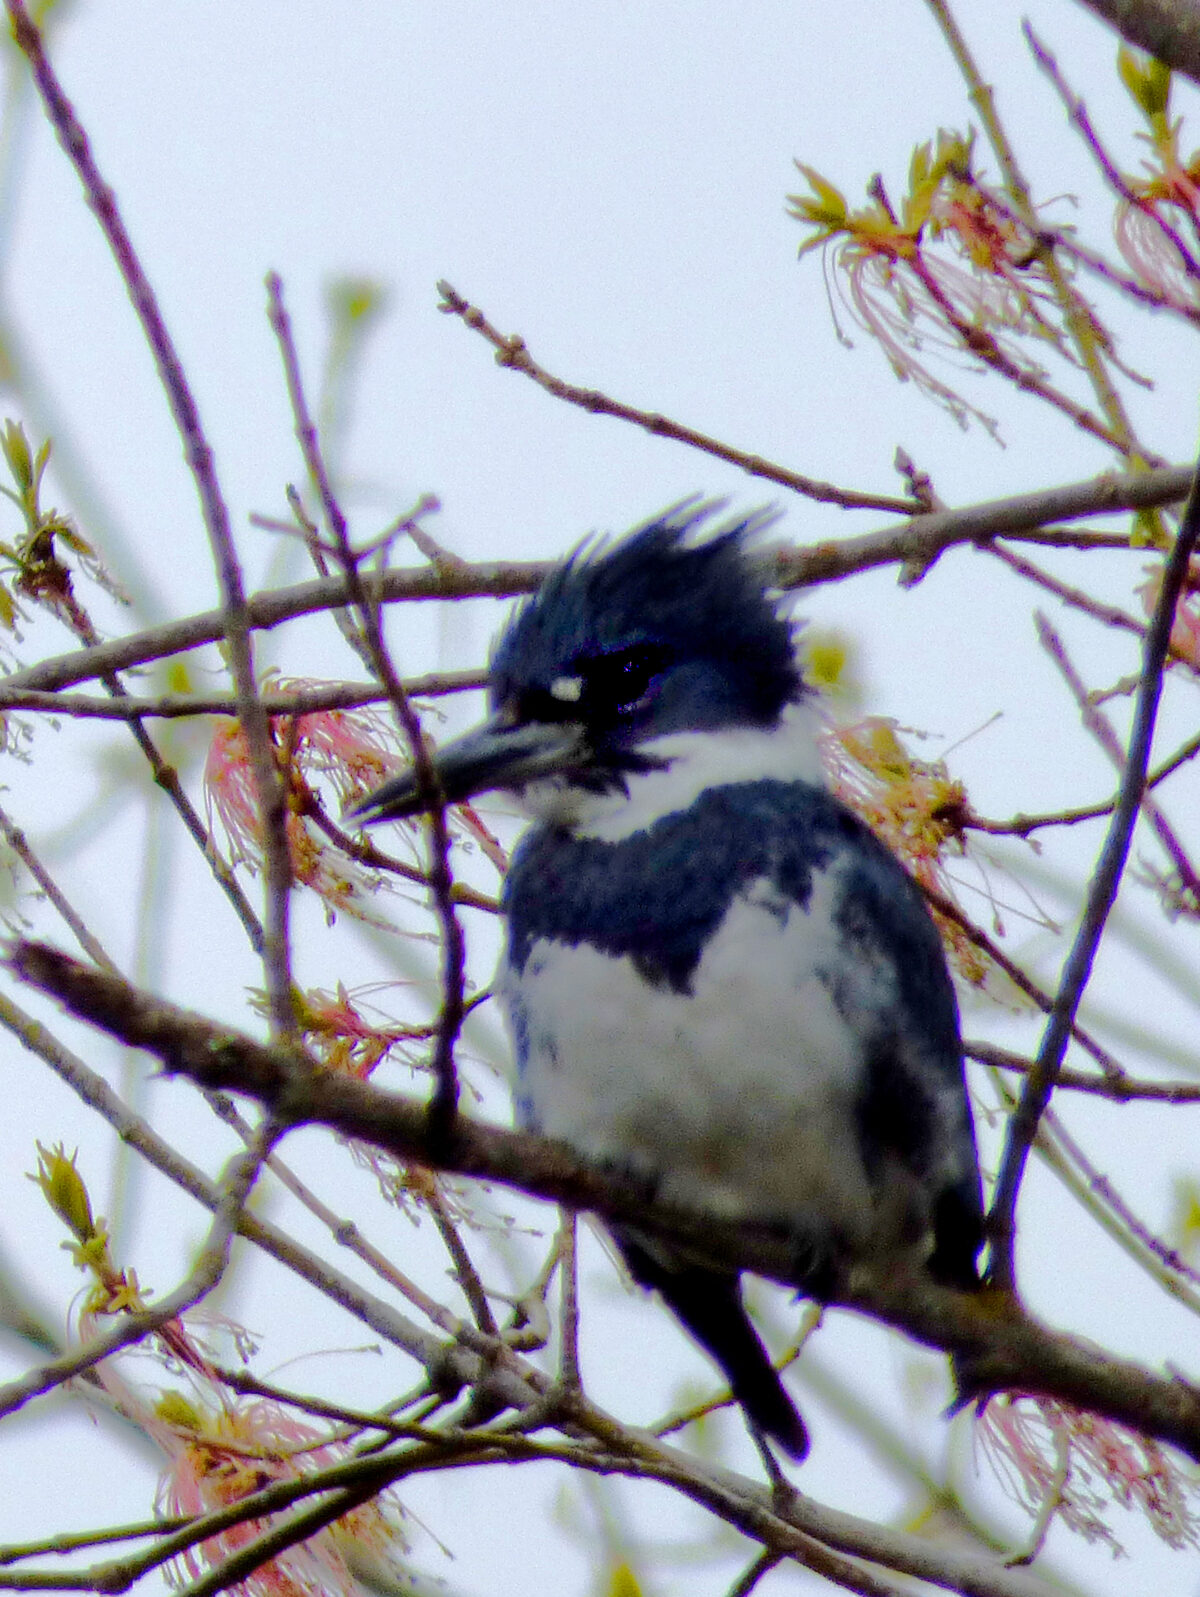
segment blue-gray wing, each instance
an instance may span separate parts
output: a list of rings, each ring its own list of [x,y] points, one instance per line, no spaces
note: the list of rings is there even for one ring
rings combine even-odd
[[[864,823],[830,793],[803,783],[763,780],[708,789],[687,809],[615,843],[536,827],[516,850],[506,885],[510,1011],[519,1065],[531,1025],[539,1021],[523,1009],[523,980],[534,949],[588,948],[628,964],[643,982],[667,995],[690,996],[702,975],[701,962],[737,899],[777,909],[782,923],[795,908],[830,920],[806,977],[818,979],[855,1047],[854,1134],[866,1173],[884,1182],[899,1167],[923,1197],[933,1235],[932,1272],[950,1285],[973,1286],[982,1236],[981,1193],[954,994],[937,928],[914,881]],[[537,1104],[525,1100],[517,1108],[527,1123],[538,1123]]]

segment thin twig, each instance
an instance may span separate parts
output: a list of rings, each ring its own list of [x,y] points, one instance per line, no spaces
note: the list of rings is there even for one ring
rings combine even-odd
[[[235,717],[238,709],[236,697],[231,694],[170,693],[142,698],[127,695],[119,699],[11,687],[0,677],[0,710],[44,713],[65,718],[123,720],[150,718],[182,719],[201,715]],[[387,702],[387,692],[377,683],[341,683],[333,681],[287,692],[264,692],[259,695],[268,717],[297,717],[329,710],[359,708]],[[488,679],[485,671],[437,672],[406,680],[404,686],[410,697],[430,698],[483,689]]]
[[[439,310],[458,317],[494,347],[498,364],[523,373],[549,394],[594,414],[602,414],[633,423],[656,436],[673,439],[736,466],[753,476],[772,482],[811,499],[848,508],[887,510],[904,514],[915,508],[909,500],[839,488],[742,451],[659,414],[632,407],[594,389],[579,387],[553,375],[533,359],[522,336],[501,334],[482,312],[443,280],[438,283]]]
[[[341,1434],[335,1433],[331,1439],[338,1440],[374,1431],[393,1439],[430,1438],[436,1435],[428,1427],[394,1417],[391,1409],[372,1412],[354,1409],[312,1394],[301,1394],[259,1377],[244,1369],[215,1365],[210,1366],[214,1375],[221,1383],[239,1394],[261,1396],[281,1405],[293,1407],[310,1416],[335,1422],[341,1429]]]
[[[1106,1227],[1131,1258],[1150,1272],[1154,1280],[1193,1313],[1200,1314],[1200,1275],[1179,1252],[1161,1239],[1136,1213],[1110,1180],[1087,1157],[1081,1146],[1051,1109],[1047,1111],[1043,1121],[1052,1153],[1075,1174],[1077,1184],[1110,1218]]]
[[[12,821],[0,806],[0,835],[28,870],[41,891],[68,927],[83,951],[93,962],[116,975],[117,969],[104,947],[88,928],[30,846],[23,832]]]
[[[556,1244],[558,1260],[561,1303],[560,1314],[560,1352],[559,1365],[560,1379],[566,1387],[577,1390],[582,1389],[582,1378],[579,1345],[580,1322],[578,1293],[577,1214],[565,1209],[561,1215]]]
[[[436,1180],[432,1180],[423,1195],[423,1200],[432,1217],[453,1264],[455,1277],[474,1317],[476,1325],[486,1335],[496,1337],[500,1334],[484,1287],[467,1249],[450,1214]]]
[[[728,1590],[726,1597],[749,1597],[762,1579],[782,1562],[781,1554],[768,1549],[754,1559]]]
[[[1076,290],[1042,231],[1031,191],[997,108],[994,88],[982,72],[946,0],[926,0],[963,77],[972,104],[978,114],[1001,170],[1006,194],[1022,227],[1040,246],[1039,259],[1058,306],[1064,327],[1103,413],[1112,446],[1143,466],[1147,457],[1138,444],[1127,413],[1106,363],[1107,349],[1099,331],[1096,316]],[[1056,405],[1063,398],[1053,390],[1041,392],[1036,386],[1032,390]],[[971,348],[972,326],[968,321],[959,334]],[[1086,412],[1076,422],[1090,431]]]
[[[988,552],[1002,561],[1018,574],[1035,583],[1068,605],[1082,611],[1103,624],[1129,632],[1144,640],[1146,633],[1146,623],[1118,607],[1104,603],[1083,591],[1064,583],[1040,567],[1000,545],[991,545]],[[1194,673],[1197,669],[1194,660],[1171,642],[1168,647],[1168,658]]]
[[[791,547],[776,554],[772,578],[783,588],[815,586],[890,564],[923,570],[948,549],[964,544],[985,546],[995,537],[1071,546],[1071,530],[1053,524],[1174,504],[1186,497],[1192,469],[1180,465],[1131,474],[1105,474],[1075,483],[920,516],[858,536]],[[2,679],[1,691],[58,690],[96,678],[106,672],[144,665],[218,641],[224,634],[224,612],[211,610],[23,668]],[[363,586],[372,602],[513,598],[535,591],[550,568],[546,562],[507,562],[435,567],[394,568],[362,575]],[[251,626],[258,631],[346,604],[348,597],[345,579],[340,576],[250,595],[246,603]],[[1082,543],[1094,547],[1092,533]]]
[[[1038,612],[1035,619],[1040,641],[1062,675],[1075,701],[1085,728],[1092,734],[1120,774],[1124,773],[1124,754],[1117,733],[1099,707],[1094,703],[1067,653],[1061,638],[1043,614]],[[1162,810],[1149,796],[1150,782],[1146,782],[1141,801],[1142,811],[1176,871],[1181,891],[1188,896],[1189,911],[1194,914],[1200,909],[1200,880],[1187,854]]]
[[[1157,1102],[1171,1104],[1200,1104],[1200,1083],[1184,1081],[1148,1081],[1131,1077],[1123,1072],[1117,1078],[1064,1068],[1059,1073],[1057,1086],[1064,1090],[1073,1090],[1108,1099],[1119,1105],[1137,1101]],[[1035,1061],[984,1040],[972,1039],[964,1042],[964,1051],[967,1057],[989,1067],[1026,1075],[1032,1070]]]
[[[1053,1109],[1048,1109],[1040,1122],[1035,1144],[1038,1156],[1075,1200],[1126,1255],[1158,1285],[1193,1315],[1200,1316],[1200,1293],[1196,1289],[1196,1273],[1180,1254],[1159,1238],[1132,1210],[1127,1202],[1084,1153],[1077,1141],[1072,1138]],[[996,1079],[997,1094],[1010,1113],[1017,1100],[1006,1084]]]
[[[5,0],[17,45],[26,56],[48,116],[74,168],[105,237],[150,347],[198,496],[222,590],[222,632],[228,643],[240,708],[258,785],[266,854],[266,913],[262,949],[271,1003],[272,1022],[280,1036],[294,1034],[287,941],[287,921],[291,871],[285,828],[285,795],[272,752],[268,722],[256,700],[248,614],[226,506],[214,468],[213,456],[184,369],[168,332],[155,295],[122,220],[113,192],[96,166],[88,138],[44,50],[42,37],[21,0]]]
[[[429,1110],[434,1125],[448,1132],[457,1111],[459,1087],[453,1052],[465,1013],[465,941],[455,908],[450,860],[451,843],[444,801],[417,715],[392,664],[382,636],[378,607],[360,580],[358,558],[351,545],[347,526],[328,477],[316,430],[310,416],[280,278],[272,273],[267,281],[270,320],[280,348],[300,448],[311,479],[317,491],[345,580],[347,593],[357,611],[366,654],[391,703],[405,733],[421,794],[432,799],[426,818],[429,852],[427,872],[441,936],[442,963],[440,1020],[432,1060],[435,1087]]]
[[[939,915],[949,920],[1008,977],[1018,989],[1043,1013],[1050,1014],[1053,1008],[1053,999],[1018,965],[946,895],[923,883],[920,888],[927,900]],[[1075,1021],[1071,1028],[1071,1034],[1081,1047],[1093,1057],[1107,1077],[1118,1080],[1123,1073],[1109,1052]]]
[[[1165,564],[1159,595],[1145,640],[1142,669],[1120,797],[1089,886],[1083,917],[1063,970],[1058,991],[1033,1070],[1026,1078],[1018,1105],[1010,1123],[989,1218],[991,1280],[1008,1290],[1014,1286],[1015,1211],[1021,1180],[1039,1121],[1050,1100],[1078,1008],[1112,907],[1115,902],[1143,795],[1171,630],[1200,529],[1200,490],[1194,482],[1171,554]]]
[[[1108,184],[1125,204],[1140,209],[1151,218],[1178,255],[1180,269],[1187,277],[1200,278],[1200,263],[1191,253],[1180,234],[1164,217],[1157,206],[1142,206],[1105,149],[1093,126],[1084,101],[1070,87],[1058,66],[1056,58],[1043,44],[1029,21],[1025,18],[1021,28],[1037,64],[1049,80],[1067,112],[1069,121],[1075,126]]]
[[[1193,326],[1200,326],[1200,306],[1188,304],[1141,281],[1071,234],[1058,229],[1043,228],[1042,234],[1055,249],[1063,253],[1119,292],[1143,303],[1152,309],[1179,317]]]
[[[308,818],[343,852],[368,868],[391,874],[427,888],[431,885],[427,872],[399,860],[383,851],[368,837],[357,838],[347,833],[329,817],[316,795],[311,795],[305,812]],[[499,899],[484,894],[462,882],[454,881],[451,890],[453,901],[458,906],[478,909],[490,914],[498,914],[500,910]]]
[[[1100,803],[1040,814],[1018,815],[1002,822],[989,820],[972,813],[963,822],[964,827],[994,835],[1013,835],[1023,838],[1042,827],[1067,826],[1110,815],[1118,799],[1114,798]],[[1146,790],[1153,789],[1200,754],[1200,733],[1185,741],[1175,753],[1152,772],[1146,781]]]
[[[59,1534],[20,1544],[0,1546],[0,1567],[48,1553],[62,1554],[117,1542],[160,1536],[164,1533],[185,1527],[192,1520],[189,1515],[159,1517],[122,1526],[115,1526],[96,1531],[87,1531]]]

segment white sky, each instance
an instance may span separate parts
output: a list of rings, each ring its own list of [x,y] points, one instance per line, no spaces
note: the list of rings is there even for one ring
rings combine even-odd
[[[387,283],[392,301],[361,377],[347,466],[355,531],[364,538],[426,491],[443,500],[435,536],[462,556],[554,557],[594,528],[619,529],[694,491],[783,507],[783,534],[798,541],[868,531],[888,520],[800,502],[679,446],[567,408],[494,363],[484,343],[434,308],[443,276],[558,375],[650,408],[819,478],[885,493],[900,492],[891,457],[903,444],[951,505],[1074,479],[1111,464],[1098,446],[987,380],[969,393],[1001,417],[1005,451],[898,384],[864,334],[849,352],[834,337],[817,259],[795,260],[801,232],[783,211],[800,157],[857,198],[876,169],[900,193],[912,144],[968,120],[961,82],[920,4],[565,4],[253,3],[162,4],[77,0],[52,50],[178,340],[213,445],[252,587],[280,565],[277,542],[247,526],[251,511],[281,512],[284,485],[301,477],[261,284],[268,269],[282,273],[314,393],[323,349],[321,286],[335,273],[367,273]],[[99,491],[74,498],[65,472],[54,491],[159,617],[209,608],[218,595],[190,482],[131,311],[65,159],[29,102],[16,124],[17,172],[0,213],[4,308],[44,383],[60,456],[76,448]],[[984,556],[959,552],[906,594],[886,572],[810,596],[801,610],[855,636],[867,708],[961,745],[952,758],[980,812],[996,816],[1104,795],[1111,785],[1032,640],[1031,595]],[[6,773],[14,816],[61,866],[65,885],[118,960],[134,968],[141,822],[96,797],[95,772],[133,769],[115,737],[41,732],[35,769]],[[470,1593],[586,1593],[594,1544],[562,1530],[585,1513],[549,1470],[424,1483],[411,1500],[456,1556],[449,1577]],[[1190,1356],[1194,1327],[1144,1294],[1139,1277],[1073,1209],[1038,1205],[1049,1178],[1034,1170],[1024,1212],[1054,1215],[1022,1255],[1030,1301],[1048,1315],[1149,1360]],[[0,1543],[59,1526],[66,1501],[82,1525],[145,1514],[152,1478],[88,1423],[42,1428],[36,1418],[10,1426],[0,1447]],[[15,1112],[0,1128],[8,1173],[3,1237],[61,1309],[78,1287],[47,1214],[19,1173],[32,1166],[34,1137],[92,1149],[101,1194],[106,1146],[69,1097],[12,1044],[0,1043],[0,1074]],[[1037,195],[1103,218],[1086,161],[1021,44],[1017,7],[962,7]],[[255,975],[234,924],[176,842],[172,909],[143,968],[156,986],[233,1020]],[[622,1293],[597,1261],[598,1309],[584,1351],[597,1398],[645,1419],[670,1402],[681,1370],[703,1377],[656,1305]],[[1165,1225],[1184,1118],[1074,1104],[1071,1121],[1102,1164],[1119,1149],[1128,1190],[1152,1224]],[[912,1400],[914,1358],[893,1337],[837,1319],[817,1349],[936,1456],[938,1392]],[[1194,449],[1196,357],[1178,325],[1143,322],[1130,355],[1160,386],[1133,404],[1155,450],[1177,461]],[[1133,115],[1114,90],[1114,41],[1066,0],[1026,8],[1131,165]],[[815,1496],[861,1513],[901,1513],[896,1489],[863,1473],[860,1444],[843,1437],[798,1378],[818,1443],[802,1484]],[[311,1296],[275,1273],[238,1282],[237,1310],[269,1335],[264,1370],[306,1347],[343,1345],[344,1324],[313,1334]],[[439,622],[431,610],[395,616],[390,634],[403,669],[479,663],[500,610],[480,603]],[[1054,1532],[1050,1555],[1095,1594],[1180,1587],[1182,1564],[1129,1523],[1130,1566]],[[200,1230],[157,1186],[141,1188],[130,1244],[140,1275],[167,1290]],[[353,675],[322,622],[265,641],[261,657],[292,672]],[[316,914],[303,914],[302,978],[328,986],[379,960],[351,936],[332,971]],[[1129,647],[1070,617],[1063,626],[1090,680],[1109,681],[1135,666]],[[1138,964],[1145,1019],[1186,1040],[1195,1016]],[[187,1140],[203,1117],[187,1087],[153,1088],[156,1125]],[[647,1536],[687,1537],[698,1521],[648,1492],[635,1522]],[[657,1591],[719,1593],[733,1580],[737,1559],[712,1572],[677,1571]],[[384,1395],[403,1384],[386,1354],[337,1378]],[[37,620],[22,659],[69,648],[61,628]],[[1046,860],[1079,871],[1099,841],[1094,831]],[[1110,997],[1127,1000],[1130,954],[1113,944]],[[98,852],[64,855],[64,837],[82,827],[100,838]],[[766,1594],[817,1587],[787,1571],[763,1582]],[[113,635],[135,624],[99,600],[95,613]],[[1128,592],[1127,559],[1107,567],[1110,592]],[[967,1032],[997,1025],[989,1010],[970,1010]],[[1180,959],[1195,962],[1195,929],[1180,933]],[[320,1171],[322,1148],[312,1140],[296,1157]],[[280,1377],[320,1384],[319,1362]],[[94,1062],[110,1055],[75,1031]],[[1169,714],[1186,735],[1188,702]],[[1042,902],[1065,913],[1052,882]]]

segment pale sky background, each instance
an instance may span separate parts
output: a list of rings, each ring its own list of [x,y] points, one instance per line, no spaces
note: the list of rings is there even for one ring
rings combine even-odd
[[[360,378],[344,470],[356,535],[365,538],[427,491],[445,507],[431,530],[461,556],[554,557],[593,529],[619,530],[695,491],[782,508],[781,535],[799,541],[870,531],[889,518],[812,505],[671,443],[566,407],[494,363],[485,344],[435,307],[443,276],[555,373],[845,486],[900,493],[891,458],[902,444],[952,505],[1076,479],[1108,467],[1105,452],[1037,405],[1015,406],[996,380],[967,382],[971,399],[1000,416],[1004,450],[898,383],[864,333],[838,344],[816,258],[796,263],[801,231],[784,213],[799,157],[858,199],[875,170],[900,194],[912,145],[969,119],[961,80],[919,0],[590,5],[358,0],[356,4],[76,0],[52,51],[158,292],[208,428],[252,588],[280,569],[279,542],[247,525],[251,512],[281,512],[284,485],[302,477],[262,287],[268,269],[281,272],[314,395],[324,346],[321,288],[334,274],[365,273],[387,284],[391,301]],[[0,303],[40,376],[59,453],[77,449],[96,490],[77,496],[66,471],[52,489],[158,619],[211,607],[218,593],[189,478],[134,317],[69,166],[29,96],[9,127],[12,175],[0,197]],[[907,593],[887,570],[801,598],[800,612],[854,637],[865,709],[929,732],[984,815],[1103,797],[1113,785],[1032,639],[1032,594],[983,555],[957,551]],[[171,845],[172,904],[145,950],[133,933],[146,835],[142,807],[112,800],[110,780],[133,766],[115,733],[40,730],[33,769],[6,769],[4,799],[119,962],[170,995],[236,1021],[255,975],[238,928],[179,841]],[[619,1504],[650,1545],[693,1537],[700,1520],[653,1488],[571,1489],[550,1469],[434,1477],[404,1495],[454,1560],[423,1537],[417,1560],[477,1597],[589,1594],[597,1525]],[[961,7],[1035,191],[1105,241],[1109,204],[1019,36],[1027,12],[1132,167],[1134,112],[1115,87],[1115,40],[1068,0]],[[1032,1307],[1149,1362],[1194,1359],[1194,1324],[1168,1307],[1035,1168],[1022,1212],[1045,1222],[1022,1240],[1023,1277]],[[147,1513],[155,1472],[90,1420],[41,1406],[0,1436],[0,1542]],[[0,1038],[6,1248],[34,1273],[56,1320],[80,1285],[30,1184],[34,1138],[77,1145],[102,1209],[109,1152],[99,1129],[37,1063]],[[597,1251],[583,1357],[593,1395],[624,1417],[648,1420],[671,1402],[683,1373],[709,1378],[655,1303],[623,1292]],[[332,1382],[362,1403],[408,1384],[392,1353],[279,1368],[301,1350],[362,1344],[361,1327],[313,1325],[314,1296],[276,1271],[241,1272],[224,1306],[267,1338],[258,1367],[302,1388]],[[935,1457],[945,1444],[939,1365],[873,1328],[833,1316],[815,1351]],[[1070,1125],[1156,1228],[1168,1222],[1173,1178],[1194,1146],[1189,1114],[1070,1103]],[[1127,354],[1160,385],[1130,402],[1154,449],[1178,461],[1196,447],[1196,347],[1177,324],[1142,320]],[[1093,1594],[1196,1589],[1195,1565],[1120,1518],[1130,1564],[1054,1530],[1048,1557]],[[801,1371],[794,1384],[817,1439],[802,1489],[858,1514],[901,1514],[904,1501],[809,1393]],[[201,1223],[163,1186],[138,1178],[122,1239],[142,1279],[167,1291],[184,1271]],[[481,604],[395,613],[389,634],[405,671],[479,663],[502,610]],[[1100,966],[1110,996],[1183,1044],[1194,1035],[1195,1011],[1115,937]],[[310,906],[299,910],[301,980],[326,986],[385,973],[378,952],[351,931],[331,949]],[[357,676],[323,620],[262,640],[259,658],[293,673]],[[1136,666],[1132,648],[1081,619],[1056,615],[1088,680],[1108,683]],[[209,1121],[188,1086],[155,1086],[148,1101],[156,1126],[194,1151]],[[1070,917],[1052,872],[1085,870],[1100,839],[1094,830],[1047,848],[1043,907]],[[744,1549],[714,1568],[667,1573],[655,1593],[722,1593],[748,1558]],[[1130,558],[1055,567],[1128,600]],[[1021,1521],[974,1466],[960,1425],[965,1477],[1014,1534]],[[24,662],[71,647],[56,622],[36,620],[20,653]],[[110,1049],[55,1019],[56,1026],[121,1085]],[[818,1590],[817,1580],[786,1569],[763,1582],[764,1594]],[[1185,698],[1168,707],[1163,749],[1192,728]],[[293,1150],[317,1181],[329,1148],[313,1136]],[[139,624],[96,597],[96,618],[112,636]],[[994,1008],[970,1006],[964,1029],[1001,1035]],[[1175,933],[1180,964],[1194,970],[1200,939],[1195,926]],[[377,1234],[416,1247],[405,1221],[376,1215]],[[753,1473],[754,1453],[730,1425],[730,1459]],[[0,1378],[24,1368],[25,1350],[3,1346]],[[1066,945],[1040,941],[1048,978]],[[1027,945],[1019,917],[1007,917],[1017,953]],[[1180,87],[1176,109],[1196,113],[1195,94]],[[35,929],[67,939],[35,908]],[[307,574],[287,552],[288,581]]]

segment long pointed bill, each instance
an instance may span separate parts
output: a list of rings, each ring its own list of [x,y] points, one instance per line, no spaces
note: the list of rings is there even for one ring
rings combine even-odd
[[[348,812],[349,819],[370,823],[412,816],[432,806],[438,796],[452,804],[489,790],[518,788],[529,782],[575,768],[586,761],[586,748],[581,727],[560,723],[528,723],[508,727],[492,719],[433,753],[432,762],[440,787],[440,795],[423,794],[413,767],[382,785]]]

